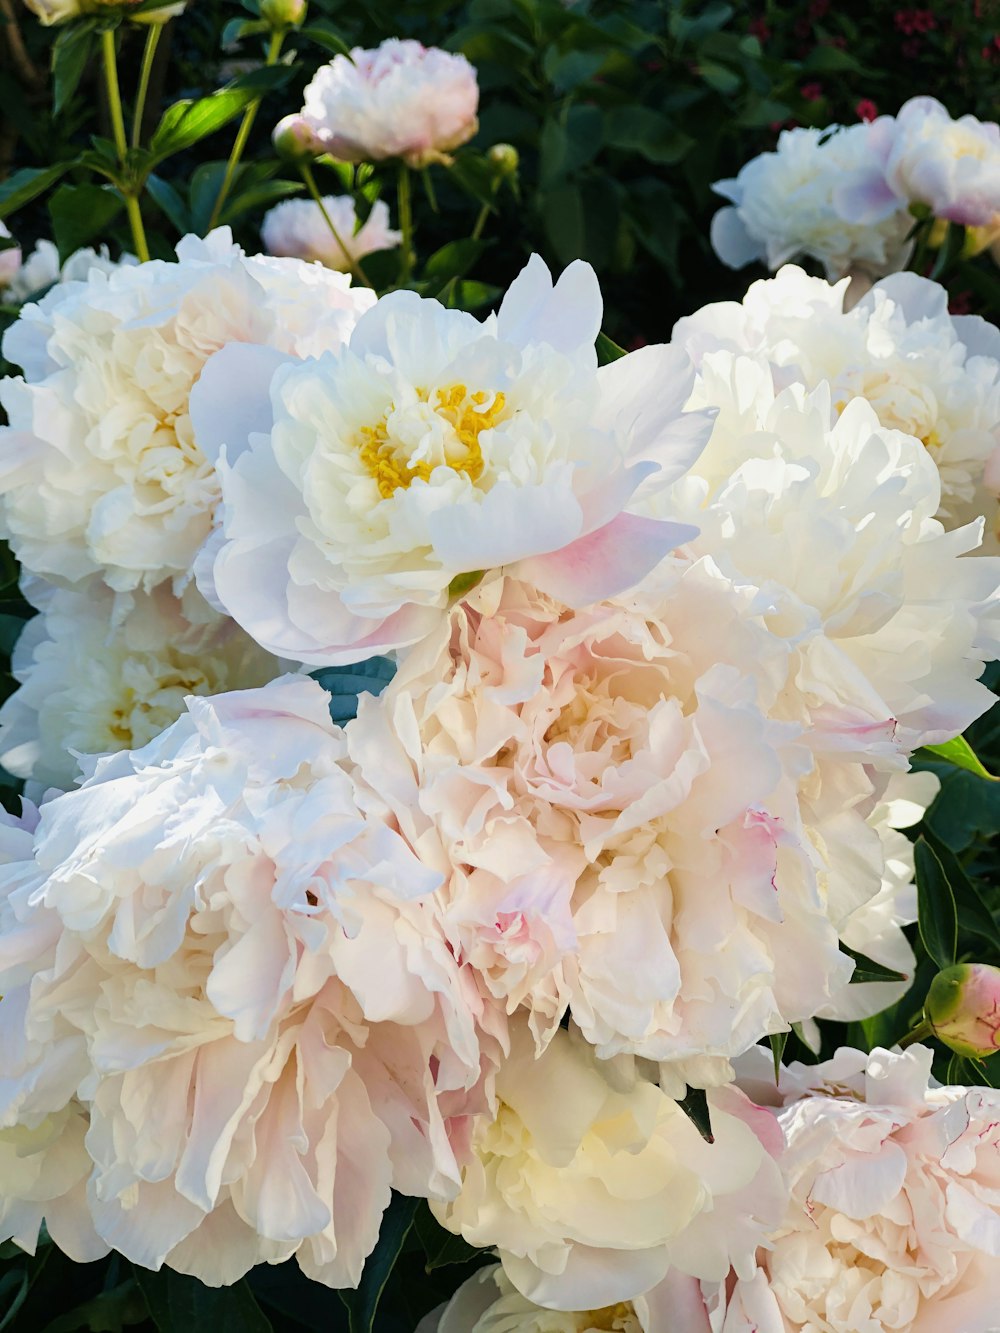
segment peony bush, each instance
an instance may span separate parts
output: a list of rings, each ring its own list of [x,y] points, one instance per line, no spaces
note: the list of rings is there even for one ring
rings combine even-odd
[[[970,47],[985,18],[894,10],[890,21],[922,86],[858,88],[870,26],[817,0],[805,9],[506,0],[399,9],[297,0],[51,2],[6,6],[0,40],[49,140],[16,120],[0,196],[0,524],[5,682],[0,707],[0,1328],[22,1333],[934,1333],[1000,1331],[1000,723],[1000,280],[1000,131],[978,91],[994,46]],[[952,85],[934,79],[927,54],[964,44]]]

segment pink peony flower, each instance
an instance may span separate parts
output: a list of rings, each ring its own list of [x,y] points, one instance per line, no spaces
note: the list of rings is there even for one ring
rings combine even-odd
[[[85,785],[44,807],[30,859],[6,868],[11,916],[2,935],[0,1029],[7,1044],[0,1112],[11,1125],[29,1128],[78,1099],[90,1113],[88,1209],[99,1237],[138,1264],[190,1272],[213,1286],[233,1282],[258,1261],[279,1262],[295,1253],[304,1272],[331,1286],[357,1285],[391,1189],[445,1199],[456,1192],[469,1112],[483,1110],[482,1000],[448,949],[430,893],[440,878],[418,860],[373,792],[350,771],[342,733],[330,722],[325,691],[312,681],[288,676],[261,689],[188,701],[188,713],[144,749],[92,762]],[[9,987],[36,971],[30,994]]]
[[[373,50],[353,49],[349,58],[340,54],[320,69],[306,89],[303,115],[320,139],[326,151],[342,160],[357,162],[401,158],[414,168],[442,159],[476,133],[479,92],[475,70],[463,56],[424,46],[417,41],[388,38]]]
[[[307,199],[286,199],[267,212],[261,226],[261,237],[269,254],[319,262],[329,269],[345,272],[350,270],[353,263],[368,254],[397,246],[401,239],[401,233],[390,228],[388,204],[376,200],[365,223],[359,227],[353,200],[348,196],[327,196],[322,203],[336,228],[342,245],[336,241],[317,203]]]
[[[843,749],[865,740],[831,728],[831,751],[813,770],[799,725],[767,717],[797,689],[789,668],[793,647],[766,627],[747,590],[729,585],[709,558],[664,570],[627,597],[574,612],[519,582],[488,580],[452,611],[449,623],[409,654],[378,704],[365,700],[347,731],[351,755],[392,808],[413,845],[444,852],[441,908],[456,954],[474,968],[485,996],[513,1011],[524,1008],[541,1047],[568,1011],[603,1058],[627,1051],[660,1062],[663,1087],[678,1094],[686,1083],[714,1085],[730,1077],[729,1059],[770,1031],[846,1004],[851,965],[839,950],[838,932],[850,932],[852,947],[886,952],[908,968],[912,962],[894,901],[907,876],[882,891],[886,843],[867,821],[876,795],[860,764],[843,763]],[[850,1001],[871,1014],[890,1000],[871,993]]]
[[[905,1052],[841,1050],[831,1060],[816,1066],[793,1065],[782,1074],[778,1117],[788,1144],[781,1161],[793,1198],[786,1219],[758,1255],[756,1275],[711,1292],[712,1328],[730,1333],[805,1333],[820,1329],[835,1333],[940,1333],[944,1328],[967,1333],[994,1333],[997,1327],[997,1276],[1000,1257],[1000,1093],[988,1088],[940,1087],[930,1080],[931,1050],[916,1045]],[[760,1051],[759,1076],[744,1084],[754,1094],[767,1095],[767,1060]]]

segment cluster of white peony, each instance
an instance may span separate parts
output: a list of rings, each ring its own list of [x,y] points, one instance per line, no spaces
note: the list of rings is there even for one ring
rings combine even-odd
[[[710,238],[721,261],[735,269],[760,259],[772,270],[802,255],[819,260],[831,281],[851,272],[877,277],[905,268],[911,249],[908,239],[916,208],[943,220],[976,227],[996,226],[1000,219],[1000,126],[966,115],[955,121],[941,103],[927,96],[910,99],[897,114],[847,127],[833,126],[823,131],[801,127],[781,132],[775,150],[752,158],[733,179],[717,181],[713,188],[731,204],[714,216]]]
[[[700,366],[719,350],[754,357],[771,366],[776,390],[797,382],[812,391],[825,382],[831,386],[834,411],[840,414],[855,397],[867,399],[883,425],[919,439],[938,467],[941,486],[940,520],[950,529],[987,516],[983,552],[999,552],[997,498],[1000,493],[1000,332],[980,317],[949,315],[945,289],[913,274],[896,274],[877,283],[852,309],[844,310],[848,281],[831,285],[788,265],[775,278],[752,283],[742,303],[726,302],[708,306],[677,323],[672,338]]]
[[[335,1288],[357,1284],[392,1189],[429,1200],[441,1224],[499,1257],[427,1323],[445,1333],[720,1330],[793,1329],[903,1328],[875,1313],[979,1296],[1000,1223],[996,1112],[988,1092],[911,1087],[915,1054],[841,1052],[828,1068],[789,1071],[768,1105],[746,1053],[792,1025],[869,1017],[902,995],[912,974],[913,858],[904,835],[934,796],[935,780],[906,771],[916,746],[951,739],[990,705],[982,664],[1000,653],[1000,559],[975,557],[982,521],[958,525],[996,440],[997,364],[978,327],[950,321],[932,287],[887,284],[851,315],[794,271],[753,290],[745,305],[695,315],[674,338],[598,367],[601,297],[591,269],[574,263],[556,283],[536,257],[485,321],[401,290],[375,301],[320,264],[245,256],[221,233],[179,246],[178,261],[92,274],[25,308],[4,349],[25,373],[2,388],[12,423],[0,436],[0,516],[40,611],[16,653],[19,689],[0,713],[0,747],[11,770],[65,790],[0,828],[0,1160],[5,1169],[0,1236],[33,1248],[40,1224],[77,1259],[112,1249],[219,1284],[294,1255],[306,1273]],[[391,651],[397,674],[342,727],[330,721],[328,692],[293,666],[349,667]],[[930,1209],[929,1144],[943,1145],[927,1242],[909,1237],[899,1191]],[[853,985],[853,950],[907,978]],[[714,1140],[705,1142],[679,1102],[704,1089]],[[848,1208],[838,1170],[867,1185]],[[988,1329],[972,1303],[965,1333]]]

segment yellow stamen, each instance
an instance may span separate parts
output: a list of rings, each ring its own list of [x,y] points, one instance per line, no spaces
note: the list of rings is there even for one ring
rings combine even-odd
[[[432,407],[451,426],[462,453],[456,457],[448,456],[445,465],[468,476],[473,483],[478,482],[485,467],[479,437],[498,423],[506,407],[506,396],[499,390],[492,395],[481,390],[470,394],[466,385],[458,384],[435,391]],[[362,462],[376,482],[381,496],[388,499],[400,488],[408,488],[416,478],[428,481],[435,465],[424,461],[413,463],[401,453],[398,443],[390,438],[387,418],[396,408],[391,403],[382,418],[375,426],[365,426],[360,429],[358,447]],[[419,401],[429,402],[427,390],[418,390]]]

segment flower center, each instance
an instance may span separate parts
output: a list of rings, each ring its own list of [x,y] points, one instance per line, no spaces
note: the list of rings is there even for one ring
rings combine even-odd
[[[381,497],[388,500],[400,488],[407,489],[417,477],[426,482],[436,467],[445,466],[464,474],[475,484],[485,470],[480,436],[499,422],[506,408],[506,396],[501,392],[469,391],[465,384],[456,384],[434,391],[433,397],[424,389],[418,389],[416,402],[399,407],[393,402],[375,426],[362,426],[359,433],[358,448],[362,462],[377,484]]]

